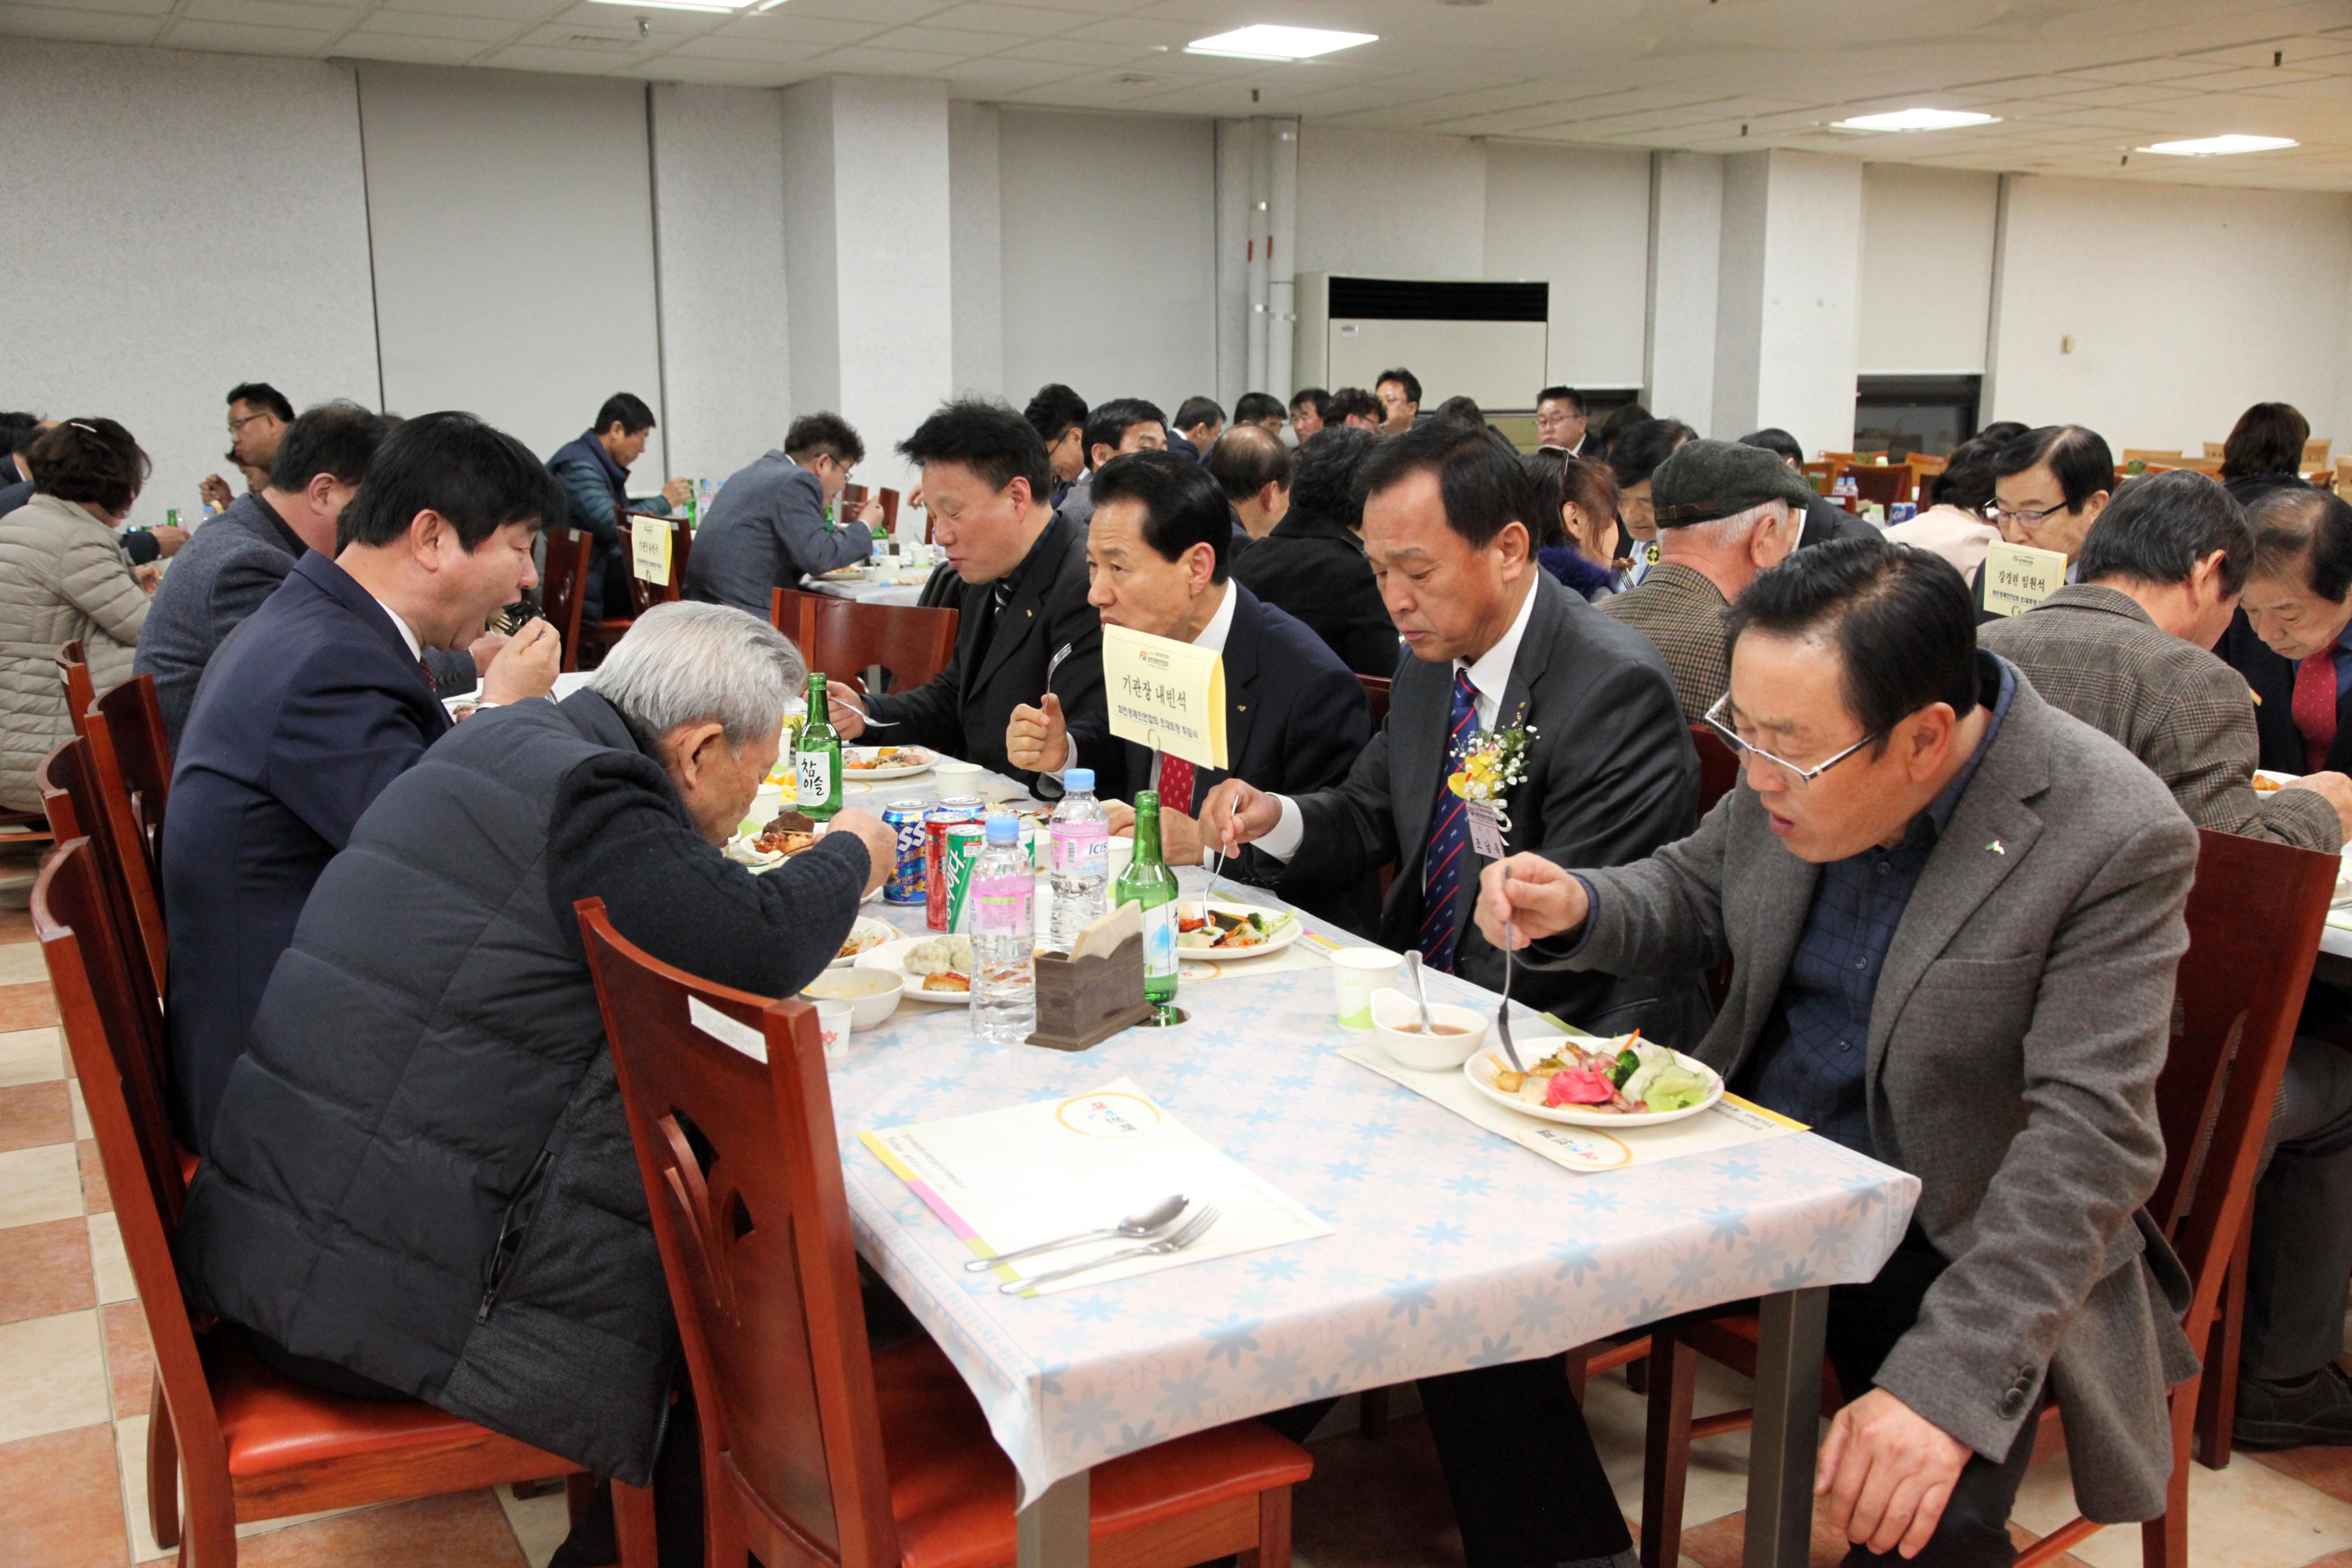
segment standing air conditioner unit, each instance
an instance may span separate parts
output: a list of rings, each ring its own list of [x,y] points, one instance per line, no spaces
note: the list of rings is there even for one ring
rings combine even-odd
[[[1381,370],[1400,366],[1412,370],[1423,387],[1424,412],[1451,395],[1469,395],[1488,410],[1532,409],[1538,391],[1548,384],[1548,282],[1426,281],[1303,272],[1297,275],[1294,385],[1373,387]]]

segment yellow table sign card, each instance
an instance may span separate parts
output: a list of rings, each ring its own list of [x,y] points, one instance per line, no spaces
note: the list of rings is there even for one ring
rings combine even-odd
[[[645,582],[667,584],[671,574],[671,525],[664,520],[640,516],[631,519],[631,537],[634,576]]]
[[[1103,629],[1102,662],[1111,734],[1163,752],[1202,767],[1223,769],[1229,765],[1225,727],[1226,709],[1221,656],[1195,646],[1108,625]]]
[[[1998,616],[2015,616],[2035,607],[2065,583],[2066,558],[2062,552],[1996,542],[1989,547],[1980,569],[1984,589],[1983,599],[1986,611]]]

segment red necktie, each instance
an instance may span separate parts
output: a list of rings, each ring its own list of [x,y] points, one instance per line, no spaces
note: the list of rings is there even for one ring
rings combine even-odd
[[[422,673],[428,692],[437,696],[437,682],[430,664],[420,656],[418,661],[418,666]]]
[[[1159,795],[1163,810],[1174,810],[1189,816],[1192,814],[1192,801],[1194,780],[1194,764],[1170,754],[1162,753]]]
[[[2332,649],[2298,661],[2291,705],[2292,718],[2304,741],[2305,772],[2321,772],[2335,741],[2337,726],[2337,679]]]

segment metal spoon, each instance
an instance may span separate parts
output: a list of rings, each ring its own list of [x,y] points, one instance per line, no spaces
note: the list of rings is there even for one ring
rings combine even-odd
[[[1189,1203],[1186,1195],[1171,1194],[1147,1209],[1123,1218],[1113,1226],[1077,1234],[964,1263],[964,1270],[975,1273],[986,1271],[1004,1262],[1091,1241],[1105,1239],[1148,1239],[1163,1231],[1181,1215]]]
[[[1419,1002],[1421,1029],[1424,1036],[1433,1036],[1435,1032],[1426,999],[1421,955],[1417,950],[1408,947],[1405,952],[1405,962],[1412,981],[1416,996]]]

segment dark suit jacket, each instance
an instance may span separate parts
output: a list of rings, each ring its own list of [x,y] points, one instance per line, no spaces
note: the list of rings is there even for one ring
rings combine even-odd
[[[1834,539],[1880,537],[1879,530],[1825,497],[1816,495],[1808,502],[1798,547],[1812,547]]]
[[[4,516],[25,504],[34,491],[33,480],[27,479],[17,479],[0,486],[0,516]],[[0,472],[13,472],[13,469],[0,469]]]
[[[134,673],[152,676],[166,734],[177,749],[205,668],[223,640],[276,591],[308,548],[257,491],[238,496],[228,508],[194,531],[154,595],[135,657]]]
[[[956,649],[947,667],[923,686],[871,699],[871,714],[893,726],[870,732],[874,742],[926,745],[1013,778],[1034,789],[1037,775],[1011,765],[1004,735],[1013,706],[1041,701],[1049,664],[1065,646],[1070,650],[1055,672],[1054,680],[1078,764],[1095,769],[1100,796],[1125,795],[1125,744],[1109,737],[1101,663],[1101,627],[1098,615],[1089,603],[1085,531],[1057,514],[1040,536],[1003,611],[991,612],[995,583],[962,584],[954,603],[960,611]]]
[[[184,1138],[202,1152],[212,1115],[278,958],[288,947],[311,887],[373,799],[449,728],[449,718],[387,612],[335,563],[313,552],[296,563],[283,585],[227,637],[213,658],[179,746],[162,851],[163,894],[171,926],[167,1020],[172,1052],[174,1108]]]
[[[1647,637],[1601,614],[1538,572],[1536,603],[1497,714],[1498,725],[1533,727],[1527,779],[1508,797],[1508,850],[1538,852],[1564,866],[1629,864],[1688,834],[1696,821],[1698,763],[1664,660]],[[1296,800],[1306,826],[1293,871],[1319,876],[1393,860],[1398,868],[1381,915],[1377,940],[1399,952],[1414,942],[1423,913],[1423,854],[1444,761],[1454,676],[1452,665],[1406,658],[1396,671],[1388,721],[1339,786]],[[1659,1042],[1687,1049],[1704,1035],[1710,1018],[1699,965],[1622,978],[1585,973],[1523,973],[1514,996],[1596,1034],[1622,1033],[1637,1026]],[[1478,984],[1500,990],[1504,961],[1469,919],[1485,858],[1473,853],[1459,883],[1458,973]]]
[[[1315,632],[1354,673],[1387,679],[1394,674],[1400,659],[1400,643],[1357,534],[1344,524],[1294,509],[1230,568],[1235,580],[1246,584],[1262,601],[1280,608]]]
[[[2302,735],[2294,721],[2292,707],[2295,664],[2273,651],[2256,636],[2242,609],[2213,650],[2239,673],[2258,701],[2255,711],[2260,768],[2297,774],[2313,771],[2306,761]],[[2352,697],[2338,697],[2336,736],[2324,762],[2324,771],[2352,772]]]
[[[1369,703],[1355,675],[1303,624],[1234,582],[1235,610],[1223,651],[1229,770],[1196,768],[1192,799],[1162,804],[1191,816],[1216,782],[1236,775],[1261,790],[1297,796],[1342,783],[1372,736]],[[1316,868],[1279,862],[1246,847],[1225,871],[1238,880],[1277,889],[1286,900],[1367,934],[1372,930],[1379,901],[1375,867]],[[1124,742],[1129,784],[1135,789],[1150,787],[1151,753],[1147,747]]]

